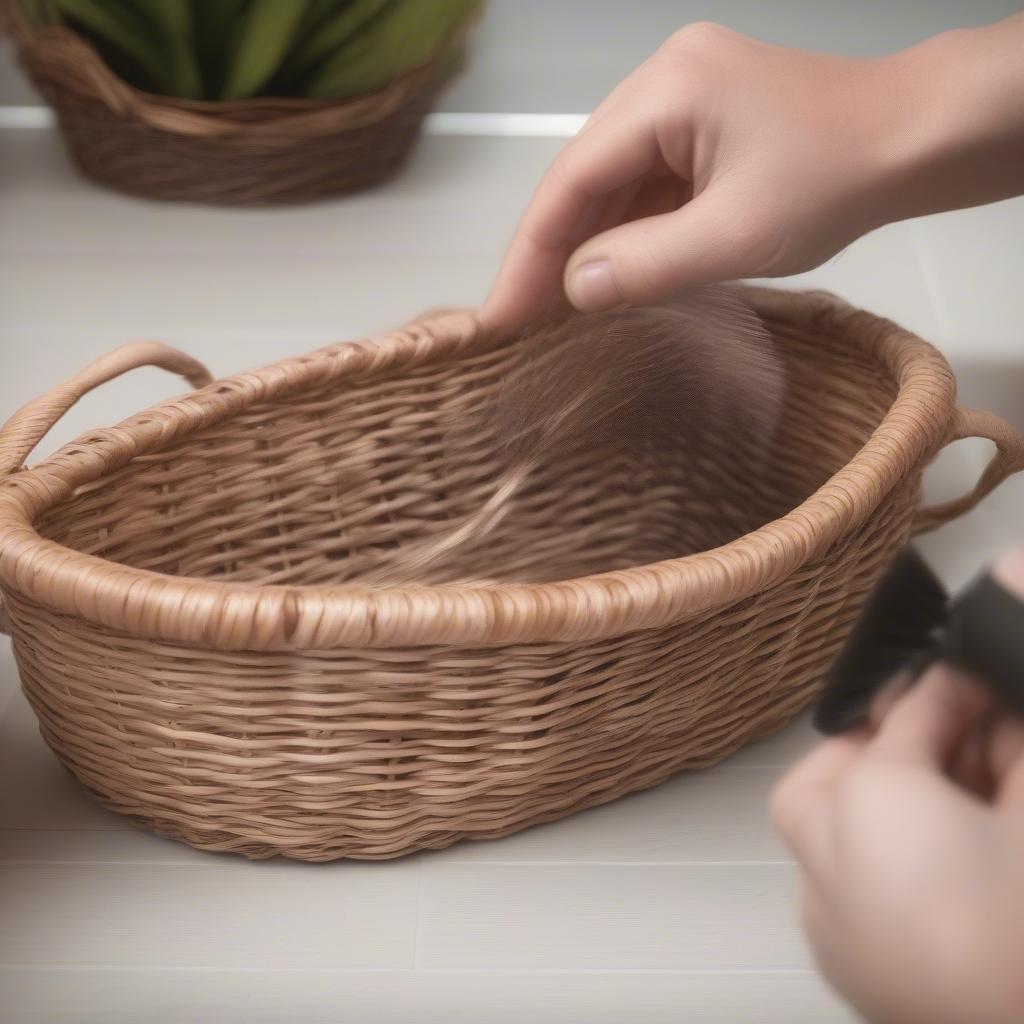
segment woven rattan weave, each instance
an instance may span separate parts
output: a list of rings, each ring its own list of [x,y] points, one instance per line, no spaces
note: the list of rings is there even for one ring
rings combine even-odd
[[[22,65],[56,115],[71,160],[87,178],[118,190],[151,198],[222,204],[261,204],[305,201],[364,188],[389,178],[404,162],[441,87],[458,63],[468,34],[465,30],[436,60],[398,79],[379,92],[349,100],[329,101],[295,98],[260,98],[228,102],[187,101],[139,91],[113,73],[88,42],[64,27],[31,25],[18,11],[14,0],[6,1],[7,27],[16,43]]]
[[[24,687],[49,745],[80,781],[108,807],[200,848],[306,859],[380,858],[507,834],[653,785],[682,770],[710,766],[749,740],[781,727],[806,705],[879,572],[912,535],[966,510],[1024,461],[1022,437],[995,416],[955,408],[953,375],[937,350],[893,324],[818,293],[796,293],[748,291],[785,357],[789,384],[766,481],[752,494],[742,452],[717,447],[714,432],[670,452],[606,451],[542,469],[495,535],[416,585],[360,587],[359,576],[480,505],[489,493],[496,439],[463,426],[492,398],[516,346],[485,337],[469,313],[439,314],[384,337],[333,347],[211,384],[201,365],[167,347],[144,343],[117,350],[14,416],[0,434],[0,586]],[[87,389],[147,362],[184,374],[199,390],[79,439],[28,470],[19,467],[45,430]],[[919,508],[921,470],[947,441],[969,434],[990,437],[998,451],[972,494],[929,511]]]

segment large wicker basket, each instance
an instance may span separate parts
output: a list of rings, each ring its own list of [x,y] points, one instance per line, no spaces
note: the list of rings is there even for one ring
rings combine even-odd
[[[480,556],[487,586],[438,582],[374,589],[359,585],[360,573],[478,506],[489,492],[495,437],[458,437],[473,410],[490,400],[516,349],[483,336],[470,314],[440,314],[385,337],[337,346],[214,383],[193,359],[151,342],[119,349],[12,417],[0,438],[0,584],[25,692],[56,755],[101,802],[157,831],[205,849],[315,860],[392,857],[469,838],[495,838],[655,785],[678,771],[712,765],[749,740],[781,727],[806,705],[879,572],[911,535],[966,510],[1024,461],[1024,439],[993,415],[955,408],[953,375],[936,349],[896,326],[826,295],[749,291],[785,355],[790,381],[767,486],[750,495],[742,460],[709,437],[700,449],[652,454],[645,463],[626,451],[549,468]],[[38,439],[86,390],[143,363],[177,371],[201,389],[71,443],[31,469],[19,469]],[[918,508],[921,471],[944,443],[967,434],[994,439],[998,452],[972,494],[930,511]],[[717,502],[687,500],[698,476]]]
[[[90,44],[65,27],[32,24],[20,13],[14,0],[6,0],[7,28],[17,46],[22,66],[54,111],[72,161],[86,177],[117,190],[150,198],[224,204],[260,204],[305,201],[358,190],[387,180],[406,160],[437,94],[463,58],[468,29],[463,31],[436,59],[398,79],[379,92],[349,100],[331,101],[291,98],[215,102],[182,100],[138,91],[111,71]]]

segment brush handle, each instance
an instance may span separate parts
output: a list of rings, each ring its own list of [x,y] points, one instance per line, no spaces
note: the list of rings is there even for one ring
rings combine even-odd
[[[971,437],[991,439],[997,450],[972,490],[959,498],[939,504],[919,509],[913,523],[913,534],[919,534],[934,529],[971,510],[983,498],[1010,475],[1024,469],[1024,436],[1010,423],[990,412],[959,407],[955,410],[946,444]]]
[[[122,346],[94,361],[63,384],[28,403],[12,415],[0,429],[0,479],[19,470],[30,453],[61,417],[86,394],[101,385],[139,367],[155,366],[184,377],[196,388],[212,382],[212,375],[203,365],[179,350],[158,342],[137,342]],[[0,599],[0,631],[6,632],[3,604]]]

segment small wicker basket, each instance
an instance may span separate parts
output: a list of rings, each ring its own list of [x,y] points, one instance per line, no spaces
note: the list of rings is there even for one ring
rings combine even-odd
[[[742,460],[709,439],[699,451],[578,456],[578,464],[548,466],[481,556],[491,585],[443,582],[372,589],[359,584],[360,573],[478,506],[490,487],[495,437],[456,438],[470,411],[491,400],[517,346],[488,339],[470,314],[438,314],[390,336],[332,347],[211,384],[201,364],[151,342],[121,348],[16,414],[0,434],[0,587],[24,687],[46,740],[66,766],[103,804],[160,832],[205,849],[304,859],[385,858],[465,840],[499,837],[659,783],[680,770],[712,765],[749,740],[780,728],[807,704],[878,574],[910,536],[965,511],[1024,462],[1024,438],[993,415],[956,408],[952,371],[934,348],[895,325],[821,294],[751,290],[747,293],[783,351],[790,382],[764,492],[751,496]],[[200,390],[83,437],[28,470],[22,462],[47,429],[88,389],[145,363],[181,373]],[[991,438],[998,451],[972,493],[938,508],[918,508],[922,469],[946,442],[970,434]],[[716,503],[688,501],[688,487],[698,476]]]
[[[377,93],[346,100],[330,101],[296,98],[261,98],[227,102],[189,101],[139,91],[112,72],[90,44],[66,27],[33,24],[8,0],[6,27],[16,44],[22,66],[55,113],[71,159],[85,177],[117,190],[154,199],[242,205],[300,202],[359,190],[386,180],[403,164],[438,93],[462,60],[469,29],[462,30],[437,58],[396,80]]]

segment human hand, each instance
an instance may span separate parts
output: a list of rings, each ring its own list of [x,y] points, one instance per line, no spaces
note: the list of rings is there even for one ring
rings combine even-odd
[[[583,312],[655,300],[683,287],[746,277],[779,276],[811,269],[866,232],[890,220],[998,198],[1024,190],[1019,169],[1024,143],[1019,52],[1024,42],[1024,15],[994,26],[945,34],[884,58],[855,59],[811,53],[758,42],[717,25],[697,22],[680,30],[611,93],[548,170],[521,221],[481,316],[485,324],[503,332],[517,329],[561,299],[563,282],[570,301]]]
[[[874,725],[824,742],[780,782],[773,795],[772,810],[778,829],[800,863],[802,920],[820,967],[838,991],[871,1020],[888,1024],[1008,1024],[1024,1020],[1024,972],[1020,971],[1024,936],[1024,724],[1018,718],[993,714],[988,693],[979,683],[938,665],[903,695],[882,697],[874,710]],[[1000,562],[996,575],[1024,600],[1024,555],[1024,551]]]
[[[657,298],[683,284],[792,273],[815,266],[875,223],[873,196],[885,165],[890,83],[885,61],[848,59],[807,53],[758,42],[716,25],[697,23],[680,30],[612,92],[558,157],[538,189],[520,225],[485,311],[485,319],[517,324],[558,295],[564,267],[567,293],[576,306],[589,311]]]

